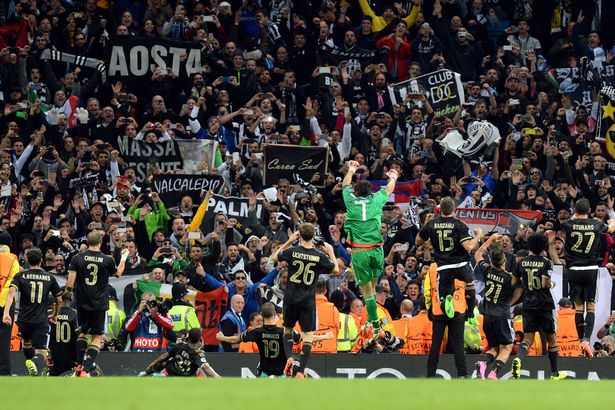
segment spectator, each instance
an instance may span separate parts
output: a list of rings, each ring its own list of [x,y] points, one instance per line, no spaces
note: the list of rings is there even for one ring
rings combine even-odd
[[[220,330],[224,336],[232,336],[239,335],[246,330],[246,323],[242,317],[242,313],[244,309],[244,299],[240,294],[235,294],[230,299],[230,304],[231,308],[224,315],[220,322]],[[220,352],[239,352],[239,343],[233,344],[222,342],[220,348]],[[241,273],[238,275],[245,274],[245,273]]]

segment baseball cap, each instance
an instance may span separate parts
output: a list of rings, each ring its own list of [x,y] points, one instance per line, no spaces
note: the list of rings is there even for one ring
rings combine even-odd
[[[384,287],[385,286],[378,284],[380,285],[376,285],[375,290],[376,293],[382,293],[380,292],[389,293],[389,291]]]
[[[255,240],[260,240],[260,238],[259,237],[255,235],[251,235],[245,242],[245,244],[247,244],[252,240],[257,239]]]
[[[220,3],[219,4],[219,8],[225,7],[229,7],[230,9],[231,5],[229,2],[224,1]]]
[[[421,27],[422,28],[430,29],[431,27],[429,23],[426,22],[422,24]]]

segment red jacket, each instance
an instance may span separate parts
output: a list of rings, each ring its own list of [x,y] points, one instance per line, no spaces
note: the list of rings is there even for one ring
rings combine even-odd
[[[395,55],[397,52],[397,82],[406,81],[409,77],[408,70],[408,59],[411,55],[411,45],[404,36],[404,38],[398,49],[396,49],[395,36],[388,36],[380,39],[376,44],[377,48],[385,47],[389,48],[386,65],[390,74],[393,70],[392,69],[395,62]]]

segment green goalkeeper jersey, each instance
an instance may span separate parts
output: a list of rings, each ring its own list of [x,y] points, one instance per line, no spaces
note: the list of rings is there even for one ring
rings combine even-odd
[[[380,232],[381,226],[383,208],[389,197],[385,189],[381,189],[374,194],[364,197],[356,197],[351,186],[347,186],[343,188],[343,196],[347,211],[344,227],[351,244],[370,245],[375,245],[383,243],[383,238]]]

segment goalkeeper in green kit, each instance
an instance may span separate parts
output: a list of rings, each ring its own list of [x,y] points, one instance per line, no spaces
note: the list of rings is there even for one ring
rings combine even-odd
[[[356,183],[354,189],[351,184],[353,176],[359,167],[359,163],[355,161],[349,161],[348,165],[349,169],[342,182],[344,201],[347,211],[344,227],[347,234],[347,241],[352,247],[351,260],[356,280],[363,295],[368,315],[368,321],[374,326],[374,338],[382,337],[380,322],[377,315],[377,307],[374,290],[378,279],[382,272],[384,263],[383,238],[380,232],[383,208],[389,197],[393,193],[398,175],[395,170],[391,170],[386,174],[389,178],[386,187],[372,194],[372,187],[370,181],[360,181]]]

